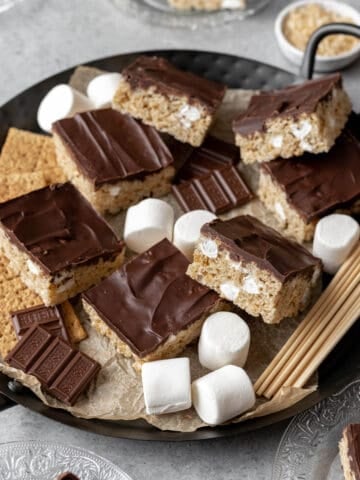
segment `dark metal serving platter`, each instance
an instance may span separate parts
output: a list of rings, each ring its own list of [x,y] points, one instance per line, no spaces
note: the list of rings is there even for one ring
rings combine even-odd
[[[0,409],[19,404],[57,421],[91,432],[117,437],[146,440],[170,441],[199,440],[217,438],[262,428],[291,417],[309,408],[321,400],[338,391],[360,375],[360,350],[358,346],[358,340],[360,332],[360,323],[358,321],[323,363],[319,371],[319,389],[292,407],[278,413],[236,424],[213,428],[204,428],[192,433],[164,432],[153,427],[142,420],[128,421],[85,420],[73,416],[65,411],[51,408],[45,405],[28,389],[22,388],[14,392],[8,388],[9,378],[0,373],[0,392],[4,397],[0,397]],[[296,81],[297,77],[290,73],[271,66],[254,61],[229,55],[207,52],[171,50],[167,51],[145,52],[164,56],[180,68],[202,75],[210,79],[225,83],[231,88],[268,89],[283,87]],[[38,132],[36,118],[37,108],[43,96],[54,86],[59,83],[67,82],[74,68],[72,68],[49,78],[37,84],[18,95],[0,108],[0,147],[2,145],[9,127],[13,126]],[[140,53],[119,55],[92,62],[87,65],[111,71],[119,71]]]

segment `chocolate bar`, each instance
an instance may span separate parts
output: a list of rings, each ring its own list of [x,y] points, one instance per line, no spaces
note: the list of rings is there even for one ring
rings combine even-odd
[[[44,305],[37,306],[17,311],[12,313],[11,317],[17,338],[20,339],[32,325],[39,325],[53,335],[61,337],[67,342],[70,343],[69,337],[65,327],[61,307],[57,306],[47,307]]]
[[[208,174],[173,186],[172,191],[179,204],[185,212],[198,209],[203,209],[208,210],[217,214],[225,212],[250,201],[253,197],[252,193],[245,183],[236,167],[231,166],[217,170],[213,170]]]
[[[28,329],[22,338],[14,348],[7,356],[5,360],[10,366],[19,369],[36,377],[45,389],[56,398],[68,405],[73,405],[95,377],[100,369],[100,365],[85,354],[76,350],[62,339],[51,334],[40,326],[34,325]]]
[[[192,150],[183,166],[177,173],[176,180],[178,182],[186,181],[194,178],[203,176],[227,166],[236,165],[240,160],[238,148],[234,145],[223,141],[211,136],[208,136],[200,147]]]

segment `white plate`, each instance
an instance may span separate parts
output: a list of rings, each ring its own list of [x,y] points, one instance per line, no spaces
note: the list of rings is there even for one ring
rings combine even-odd
[[[346,17],[352,18],[355,24],[360,25],[360,12],[343,2],[331,0],[300,0],[290,4],[282,10],[278,15],[275,24],[275,35],[280,48],[285,57],[293,63],[300,66],[302,63],[304,52],[292,45],[287,39],[283,33],[282,27],[284,20],[290,11],[307,4],[314,3],[322,5],[327,9]],[[357,46],[348,52],[334,56],[316,56],[315,67],[315,71],[322,72],[329,72],[342,69],[356,60],[360,55],[360,41]]]
[[[343,476],[338,449],[338,444],[341,438],[343,430],[348,423],[360,423],[360,379],[353,382],[339,393],[324,400],[314,407],[294,417],[284,434],[279,446],[274,463],[272,480],[343,480]]]
[[[67,471],[75,474],[82,480],[131,480],[130,477],[114,464],[101,457],[91,452],[75,447],[53,443],[34,441],[28,442],[15,442],[4,444],[0,444],[0,480],[55,480],[57,475]]]
[[[193,29],[203,26],[214,26],[236,20],[241,20],[249,16],[254,14],[270,3],[270,0],[247,0],[247,7],[243,9],[224,10],[208,12],[192,11],[180,11],[174,8],[170,7],[167,0],[112,0],[115,5],[121,10],[133,16],[134,15],[141,19],[150,23],[166,26],[170,28],[177,27],[185,27]]]

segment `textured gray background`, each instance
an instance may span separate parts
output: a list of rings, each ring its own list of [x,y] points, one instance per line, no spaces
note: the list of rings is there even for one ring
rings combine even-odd
[[[63,69],[101,57],[138,50],[162,48],[194,48],[235,54],[275,64],[280,67],[295,70],[282,56],[277,47],[273,33],[273,23],[277,11],[289,2],[282,0],[274,0],[266,10],[245,22],[236,22],[214,29],[201,29],[194,31],[162,28],[142,24],[135,19],[127,18],[116,9],[109,0],[24,0],[21,4],[0,16],[0,105],[22,90],[41,80]],[[274,455],[287,422],[260,431],[227,439],[212,441],[187,443],[151,443],[113,439],[94,435],[63,426],[20,407],[15,407],[0,413],[0,442],[30,439],[38,439],[62,442],[90,449],[115,462],[136,479],[187,479],[228,480],[243,479],[270,479]],[[360,108],[359,88],[360,62],[345,72],[346,84],[352,96],[356,109]],[[359,0],[351,0],[352,5],[359,5]]]

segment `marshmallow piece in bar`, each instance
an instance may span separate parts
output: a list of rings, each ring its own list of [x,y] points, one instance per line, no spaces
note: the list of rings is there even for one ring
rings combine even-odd
[[[51,132],[52,125],[55,121],[72,116],[78,113],[85,111],[91,110],[95,107],[90,100],[83,94],[66,84],[59,84],[51,89],[42,100],[38,109],[37,118],[38,123],[41,129],[49,133]]]
[[[120,73],[104,73],[93,78],[88,85],[87,90],[87,94],[89,98],[93,103],[96,108],[104,108],[111,107],[113,98],[115,93],[118,88],[121,81],[123,77]]]
[[[234,313],[225,311],[215,313],[209,316],[203,325],[198,346],[199,361],[205,367],[211,370],[215,370],[224,366],[232,364],[241,367],[245,365],[247,359],[250,343],[250,331],[248,326],[244,320],[238,315]]]
[[[321,259],[324,265],[324,270],[328,273],[335,274],[347,257],[359,239],[360,233],[360,228],[358,223],[350,216],[342,214],[332,214],[322,218],[317,224],[315,231],[313,247],[313,254]]]
[[[133,251],[137,253],[142,253],[166,237],[170,242],[172,238],[174,219],[174,212],[172,207],[166,202],[162,200],[153,198],[148,198],[129,208],[126,215],[124,230],[124,239],[127,246]]]
[[[206,210],[193,210],[179,217],[174,226],[174,243],[177,248],[182,251],[187,258],[192,261],[193,254],[198,238],[199,240],[201,227],[206,223],[208,223],[217,218],[214,214]]]
[[[144,363],[142,367],[142,381],[146,410],[147,414],[165,414],[185,410],[191,407],[191,388],[190,365],[189,358],[174,358]]]
[[[242,368],[232,365],[227,365],[204,376],[193,382],[192,387],[192,392],[193,404],[198,415],[204,422],[210,425],[217,425],[225,422],[239,415],[253,407],[256,399],[253,386],[247,374]]]

